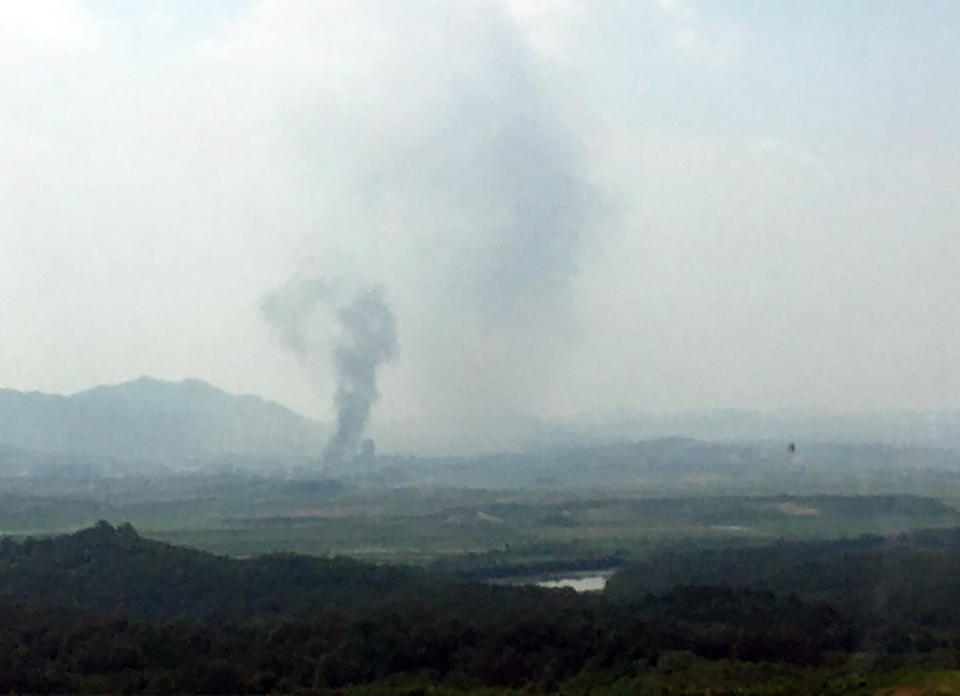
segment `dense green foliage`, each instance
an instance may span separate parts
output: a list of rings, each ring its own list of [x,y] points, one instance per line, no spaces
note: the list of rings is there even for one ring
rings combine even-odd
[[[720,585],[736,588],[794,594],[812,600],[828,601],[848,615],[868,618],[879,625],[894,625],[922,635],[960,628],[960,544],[960,529],[920,531],[893,537],[866,536],[850,540],[782,543],[771,547],[704,550],[666,554],[632,566],[612,578],[607,588],[607,595],[626,601],[635,601],[650,592],[659,592],[681,583]]]
[[[869,650],[873,655],[934,654],[943,666],[952,666],[960,639],[952,594],[960,555],[960,532],[918,534],[908,539],[886,540],[879,538],[676,555],[674,570],[661,558],[658,592],[637,576],[650,566],[624,571],[612,581],[610,596],[577,594],[572,591],[476,584],[415,570],[285,554],[240,561],[142,539],[131,526],[100,524],[72,535],[0,544],[0,689],[18,691],[179,691],[216,693],[286,691],[378,682],[398,675],[463,688],[535,685],[548,689],[601,674],[606,682],[664,673],[677,654],[741,663],[784,662],[811,669],[828,667],[856,651]],[[893,583],[921,558],[922,587],[945,591],[896,598],[898,610],[875,616],[848,599],[850,554],[867,563],[867,571]],[[813,564],[805,581],[790,581],[800,564]],[[762,582],[752,583],[733,573],[742,564]],[[714,569],[697,586],[706,564]]]

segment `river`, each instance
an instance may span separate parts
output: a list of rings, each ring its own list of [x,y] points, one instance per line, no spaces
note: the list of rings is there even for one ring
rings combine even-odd
[[[546,588],[571,588],[578,592],[586,592],[603,591],[607,581],[618,569],[613,568],[576,571],[570,571],[547,574],[509,578],[501,578],[494,581],[498,584],[523,585],[533,585]]]

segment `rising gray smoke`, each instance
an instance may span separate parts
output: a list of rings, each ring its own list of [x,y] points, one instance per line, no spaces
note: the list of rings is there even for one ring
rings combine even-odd
[[[356,76],[370,101],[330,96],[330,105],[304,111],[296,148],[319,185],[315,189],[329,224],[317,228],[311,247],[320,258],[345,259],[392,281],[409,358],[404,376],[424,428],[418,436],[431,442],[445,435],[490,438],[517,426],[510,411],[539,410],[556,376],[564,374],[562,359],[568,344],[578,340],[573,297],[585,238],[600,217],[603,205],[590,186],[578,129],[570,111],[559,108],[540,73],[543,64],[496,3],[475,6],[462,14],[439,11],[428,2],[419,9],[389,11],[390,23],[398,36],[419,35],[430,26],[428,42],[414,51],[380,56],[371,72]],[[381,117],[398,111],[403,112],[385,128]],[[384,246],[388,234],[391,254],[368,253]],[[335,232],[346,227],[358,231],[348,236]]]
[[[325,351],[311,338],[315,338],[314,325],[321,316],[317,314],[322,310],[328,311],[333,301],[334,289],[325,279],[314,278],[310,279],[293,280],[270,293],[261,304],[261,310],[265,318],[278,331],[282,344],[310,369],[314,368],[317,360],[322,360]]]
[[[264,317],[276,328],[283,343],[310,373],[317,373],[320,362],[333,358],[337,382],[334,400],[337,413],[336,426],[324,450],[324,463],[333,467],[357,458],[361,451],[361,440],[374,402],[378,395],[376,382],[377,368],[396,354],[396,324],[394,316],[379,287],[362,288],[345,299],[336,286],[322,279],[293,280],[267,296],[261,306]]]
[[[378,395],[376,387],[376,370],[379,365],[393,357],[396,349],[396,332],[394,315],[386,304],[379,288],[372,288],[359,293],[350,301],[338,309],[337,316],[343,333],[335,351],[335,363],[337,371],[337,387],[335,397],[337,412],[336,428],[325,449],[324,460],[334,464],[359,455],[362,434],[369,417],[372,404]]]

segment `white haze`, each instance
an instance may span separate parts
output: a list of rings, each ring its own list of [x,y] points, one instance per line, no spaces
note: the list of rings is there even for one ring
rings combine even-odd
[[[721,408],[851,410],[960,408],[960,196],[960,5],[950,2],[733,2],[537,0],[446,1],[74,2],[4,2],[0,15],[0,386],[67,392],[147,374],[170,379],[198,376],[231,391],[259,393],[331,423],[336,380],[332,363],[307,378],[259,313],[264,296],[297,275],[342,278],[359,286],[378,286],[397,319],[398,359],[380,368],[372,432],[403,448],[501,441],[520,418]]]

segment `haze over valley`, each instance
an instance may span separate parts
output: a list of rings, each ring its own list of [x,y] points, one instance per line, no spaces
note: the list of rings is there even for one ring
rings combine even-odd
[[[42,0],[0,4],[0,692],[504,696],[517,693],[580,696],[940,696],[960,693],[960,121],[960,4],[946,0],[734,2],[730,0]]]

